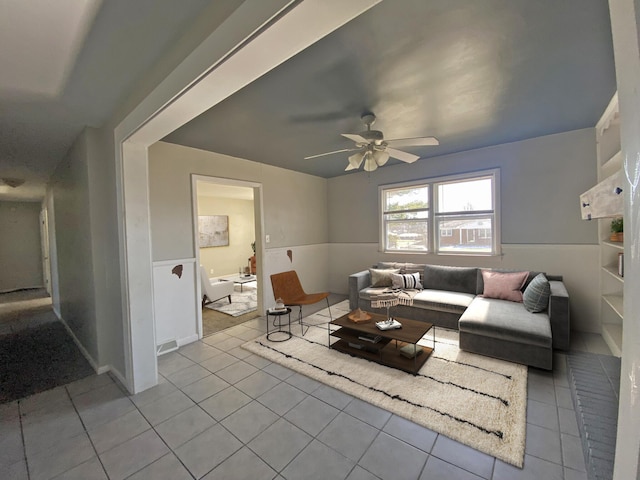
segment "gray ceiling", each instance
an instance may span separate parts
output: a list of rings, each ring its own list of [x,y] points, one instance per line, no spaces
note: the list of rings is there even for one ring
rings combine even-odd
[[[169,141],[327,177],[343,174],[347,155],[339,154],[305,161],[302,157],[353,146],[339,134],[362,131],[360,116],[364,110],[372,110],[378,117],[375,127],[391,138],[435,135],[441,140],[441,147],[404,148],[424,158],[594,125],[616,88],[607,0],[384,0],[376,6],[167,137]],[[48,178],[84,126],[101,126],[136,85],[157,63],[195,23],[206,33],[206,27],[230,14],[243,0],[93,0],[100,6],[60,91],[54,95],[27,93],[0,87],[0,177],[26,178],[26,184],[13,190],[0,184],[0,200],[40,200]],[[10,41],[0,42],[0,58],[27,59],[27,43],[38,35],[17,36]],[[28,15],[42,14],[31,2],[1,2],[4,25],[14,9],[28,9]],[[40,22],[53,28],[52,22]]]
[[[337,154],[306,161],[303,157],[354,145],[339,134],[361,132],[360,113],[371,109],[378,117],[375,127],[383,131],[386,139],[434,135],[441,141],[441,146],[402,148],[421,157],[422,162],[429,157],[587,127],[593,127],[616,89],[610,24],[607,0],[386,0],[166,137],[167,141],[274,165],[329,178],[343,174],[348,154]]]

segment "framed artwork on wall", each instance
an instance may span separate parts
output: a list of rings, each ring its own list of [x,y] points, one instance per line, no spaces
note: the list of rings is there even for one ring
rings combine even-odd
[[[198,217],[199,248],[210,247],[229,246],[229,221],[227,215],[207,215]]]

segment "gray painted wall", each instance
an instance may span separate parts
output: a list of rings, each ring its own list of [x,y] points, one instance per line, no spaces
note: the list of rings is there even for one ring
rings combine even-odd
[[[60,296],[60,315],[96,365],[99,360],[98,337],[95,309],[94,278],[91,238],[91,229],[88,150],[88,134],[86,128],[76,140],[64,159],[57,167],[51,179],[53,200],[55,215],[56,252],[58,263],[58,281]]]
[[[39,218],[41,208],[40,203],[30,202],[0,202],[0,262],[0,292],[12,291],[17,289],[43,287],[44,285],[42,266],[42,260]]]
[[[153,261],[195,257],[194,248],[192,211],[191,173],[261,183],[263,187],[264,223],[264,233],[270,235],[270,242],[265,248],[274,248],[301,245],[323,244],[328,242],[327,184],[325,179],[245,160],[166,143],[158,142],[149,148],[149,181]]]
[[[378,242],[378,185],[499,167],[501,179],[501,222],[502,244],[597,244],[597,225],[581,220],[578,196],[596,183],[596,160],[595,131],[590,128],[439,157],[420,160],[413,164],[381,168],[370,174],[358,173],[329,179],[329,193],[330,243]]]

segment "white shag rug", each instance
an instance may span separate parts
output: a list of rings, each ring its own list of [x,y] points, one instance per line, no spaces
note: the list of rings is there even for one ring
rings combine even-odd
[[[231,296],[231,304],[226,296],[225,297],[209,304],[204,307],[214,310],[236,317],[248,313],[257,309],[257,282],[254,281],[243,284],[241,289],[241,285],[234,285],[234,291]]]
[[[247,350],[396,414],[460,442],[518,467],[522,468],[524,459],[526,427],[527,381],[527,367],[521,365],[462,351],[458,347],[458,332],[436,327],[436,349],[416,376],[327,348],[329,338],[327,329],[328,313],[326,309],[302,320],[311,326],[305,336],[300,336],[300,326],[292,322],[293,338],[279,343],[268,341],[264,335],[241,346]],[[334,319],[348,312],[348,301],[330,307]],[[419,344],[432,345],[433,332],[429,331]],[[338,339],[331,337],[332,342]]]

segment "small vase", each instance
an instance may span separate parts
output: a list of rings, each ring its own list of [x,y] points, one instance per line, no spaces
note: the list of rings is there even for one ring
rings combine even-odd
[[[624,233],[622,232],[617,232],[616,235],[616,240],[614,241],[621,242],[621,244],[624,240]]]

